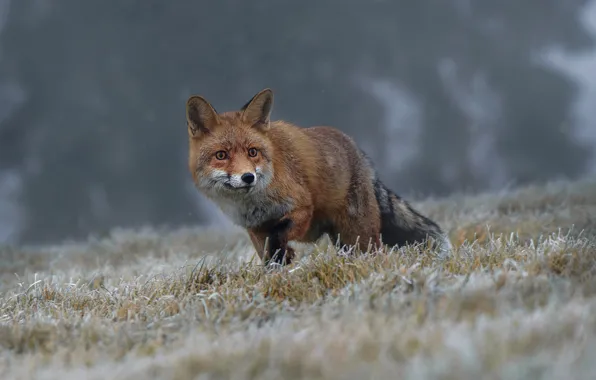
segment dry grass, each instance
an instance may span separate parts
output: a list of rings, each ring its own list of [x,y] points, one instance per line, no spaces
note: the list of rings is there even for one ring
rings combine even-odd
[[[243,232],[193,229],[174,231],[115,231],[107,238],[76,244],[39,248],[0,248],[0,377],[6,379],[117,379],[140,378],[167,379],[277,379],[281,378],[378,379],[588,379],[596,368],[596,243],[596,180],[568,184],[556,183],[543,187],[530,187],[501,194],[486,194],[420,202],[415,205],[444,225],[457,249],[453,257],[442,261],[422,247],[408,247],[386,254],[343,258],[323,241],[313,250],[302,246],[303,260],[287,268],[268,272],[261,268]]]

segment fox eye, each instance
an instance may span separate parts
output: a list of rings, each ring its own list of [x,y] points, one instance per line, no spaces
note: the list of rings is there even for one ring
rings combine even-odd
[[[217,151],[215,154],[216,159],[221,160],[223,160],[227,158],[227,153],[225,151],[221,150],[222,151]]]
[[[248,155],[251,157],[256,157],[258,153],[257,149],[255,148],[250,148],[248,151]]]

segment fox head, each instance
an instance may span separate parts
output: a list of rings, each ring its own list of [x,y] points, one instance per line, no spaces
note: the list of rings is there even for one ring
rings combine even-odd
[[[239,110],[219,114],[210,103],[201,96],[191,96],[186,102],[186,113],[189,143],[189,169],[197,188],[208,196],[219,197],[238,197],[262,191],[267,187],[273,177],[272,146],[267,136],[267,132],[270,127],[270,117],[273,101],[273,92],[269,89],[264,89],[258,93]]]

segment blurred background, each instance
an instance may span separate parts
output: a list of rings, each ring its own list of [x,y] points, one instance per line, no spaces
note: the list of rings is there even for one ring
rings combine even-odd
[[[271,87],[276,94],[273,117],[303,125],[333,125],[352,135],[376,163],[384,181],[401,194],[412,197],[443,196],[458,191],[481,191],[561,178],[574,179],[596,171],[596,0],[421,0],[413,1],[315,0],[219,0],[215,1],[99,0],[0,0],[0,243],[47,243],[102,234],[114,227],[175,226],[222,222],[211,204],[195,192],[187,168],[187,142],[184,105],[189,94],[202,94],[220,111],[237,109],[262,88]]]

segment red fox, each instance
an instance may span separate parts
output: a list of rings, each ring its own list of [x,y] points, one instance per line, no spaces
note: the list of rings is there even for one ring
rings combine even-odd
[[[210,103],[201,96],[191,96],[186,102],[186,113],[189,142],[189,169],[197,189],[216,204],[236,224],[246,229],[257,252],[263,263],[290,264],[295,254],[288,242],[315,242],[326,233],[343,246],[353,246],[358,250],[365,250],[371,245],[377,250],[385,244],[393,246],[424,241],[430,236],[444,254],[451,250],[451,245],[440,227],[433,221],[417,212],[411,205],[386,187],[379,179],[371,161],[349,136],[337,129],[325,126],[302,128],[287,122],[270,120],[273,102],[273,91],[267,88],[256,94],[240,110],[218,113]]]

